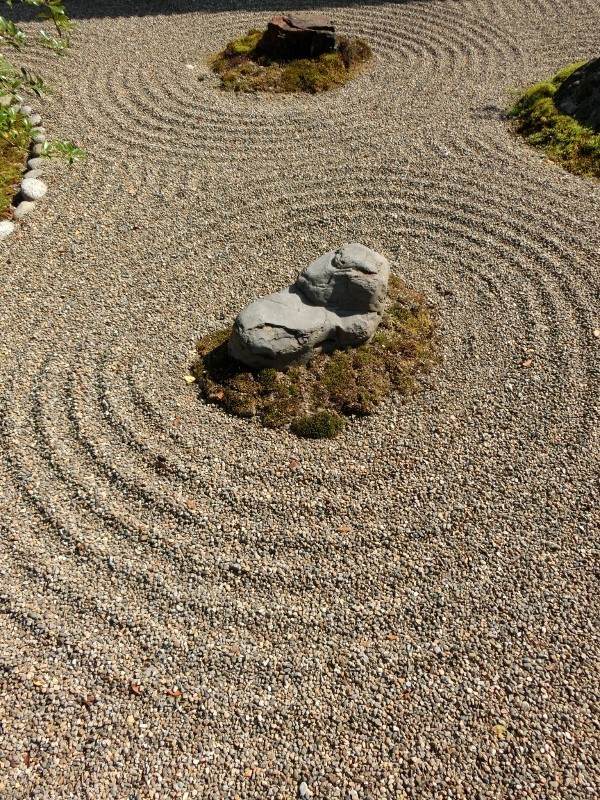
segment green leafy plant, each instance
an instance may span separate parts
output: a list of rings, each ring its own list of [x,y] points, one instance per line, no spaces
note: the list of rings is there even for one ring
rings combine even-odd
[[[411,289],[393,276],[389,282],[387,307],[377,332],[370,342],[359,347],[316,356],[308,365],[292,367],[285,372],[272,369],[252,370],[230,358],[226,347],[232,329],[211,333],[197,343],[198,359],[192,368],[203,399],[218,404],[231,414],[243,417],[258,417],[266,427],[277,428],[288,426],[293,433],[307,438],[324,438],[336,436],[344,426],[344,417],[371,415],[384,397],[394,390],[407,397],[419,387],[418,375],[429,372],[438,361],[439,342],[433,310],[422,294]]]
[[[26,118],[16,110],[24,101],[23,95],[29,93],[39,97],[52,91],[41,76],[32,73],[0,54],[0,218],[7,216],[16,185],[26,160],[31,128]],[[58,53],[64,53],[68,47],[74,23],[68,18],[62,0],[19,0],[23,4],[38,8],[38,17],[52,26],[52,36],[41,29],[39,36],[39,44],[49,47]],[[0,15],[0,41],[18,52],[29,43],[23,30],[11,20]],[[70,142],[57,142],[44,144],[43,155],[62,158],[70,165],[85,157],[85,153]],[[13,4],[12,0],[5,0],[4,4],[10,9]]]
[[[248,33],[228,43],[224,49],[212,59],[211,66],[214,72],[220,75],[223,89],[233,91],[255,92],[260,91],[293,93],[298,92],[319,93],[342,85],[359,72],[372,57],[371,48],[363,39],[340,37],[337,52],[325,54],[313,59],[299,59],[280,63],[267,57],[258,46],[263,36],[261,30],[251,29]]]
[[[44,30],[40,30],[40,42],[60,52],[65,51],[70,42],[70,36],[74,26],[73,21],[68,18],[62,0],[19,0],[22,4],[32,6],[40,9],[38,16],[41,20],[50,22],[54,28],[56,36],[52,37],[46,34]],[[0,37],[10,45],[18,49],[26,43],[24,32],[11,21],[0,16]],[[13,0],[5,0],[5,5],[10,8],[13,6]]]
[[[517,121],[517,131],[524,136],[527,143],[542,150],[550,160],[558,163],[570,171],[584,176],[600,178],[600,134],[596,134],[592,129],[582,125],[572,117],[559,110],[553,99],[558,88],[572,73],[587,62],[576,62],[559,71],[551,80],[535,84],[523,93],[509,111],[509,116]]]
[[[68,141],[56,141],[52,143],[46,142],[42,155],[44,156],[63,158],[69,166],[84,159],[87,155],[84,151]]]

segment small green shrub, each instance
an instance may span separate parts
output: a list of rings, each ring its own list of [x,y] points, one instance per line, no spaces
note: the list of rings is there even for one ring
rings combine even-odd
[[[429,372],[439,359],[437,329],[431,308],[423,295],[412,290],[397,278],[393,277],[389,281],[387,307],[375,336],[370,342],[358,347],[317,356],[309,364],[292,367],[285,372],[269,368],[253,371],[229,357],[226,347],[232,328],[209,334],[197,343],[198,359],[192,368],[202,396],[206,401],[220,405],[231,414],[244,417],[257,416],[266,427],[279,428],[287,426],[297,435],[313,437],[320,431],[319,437],[337,435],[343,426],[343,416],[371,415],[382,399],[394,390],[407,397],[418,388],[418,374]]]
[[[600,178],[600,134],[595,134],[593,130],[582,125],[572,117],[560,111],[554,103],[553,96],[558,88],[572,73],[586,62],[575,62],[557,73],[551,80],[536,84],[525,91],[509,111],[509,116],[517,121],[517,131],[524,136],[528,144],[543,150],[549,159],[558,163],[574,173],[589,177]]]
[[[372,51],[368,44],[361,39],[340,38],[338,51],[312,59],[299,59],[281,64],[267,58],[258,46],[263,35],[260,31],[253,29],[243,36],[228,43],[224,49],[212,59],[211,66],[214,72],[220,75],[224,90],[249,92],[262,91],[292,93],[297,92],[320,93],[343,85],[361,69],[372,58]]]

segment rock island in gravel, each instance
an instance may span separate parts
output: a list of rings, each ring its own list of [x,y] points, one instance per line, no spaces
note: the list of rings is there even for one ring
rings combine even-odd
[[[518,121],[518,130],[530,145],[542,149],[550,161],[558,163],[571,172],[588,177],[600,178],[600,57],[586,62],[576,62],[562,69],[549,80],[538,83],[526,90],[508,113]]]
[[[333,438],[343,427],[343,416],[371,414],[383,396],[395,389],[407,395],[417,387],[416,373],[428,371],[437,359],[436,326],[425,298],[394,277],[390,279],[390,265],[385,257],[357,242],[323,254],[307,266],[290,287],[248,304],[236,318],[233,328],[211,334],[199,342],[195,374],[205,399],[219,403],[235,416],[258,417],[268,427],[283,427],[289,424],[293,432],[307,438]]]
[[[230,42],[211,62],[212,70],[222,77],[222,89],[238,91],[301,92],[319,93],[342,85],[359,72],[372,56],[371,48],[363,39],[337,35],[332,21],[322,16],[306,19],[291,15],[280,15],[272,18],[265,31],[252,29],[246,34]]]
[[[311,263],[288,288],[251,303],[236,318],[228,347],[230,356],[252,368],[271,367],[278,370],[308,362],[319,354],[362,344],[371,339],[380,323],[386,297],[390,269],[387,259],[364,245],[352,243],[323,255]]]

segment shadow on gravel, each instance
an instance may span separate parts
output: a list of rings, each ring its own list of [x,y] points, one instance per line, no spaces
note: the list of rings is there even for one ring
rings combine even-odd
[[[473,110],[472,117],[477,120],[500,120],[505,121],[509,119],[506,108],[502,108],[495,105],[487,105],[485,106],[476,108]]]
[[[329,8],[333,5],[340,7],[362,7],[389,4],[389,0],[336,0],[321,3],[316,0],[297,0],[293,2],[278,0],[166,0],[103,0],[77,0],[73,2],[66,0],[65,6],[69,17],[73,19],[105,18],[179,14],[193,12],[218,13],[232,11],[259,12],[306,12],[318,13],[320,6]],[[10,12],[11,18],[21,21],[34,19],[37,11],[24,6],[15,5]],[[423,0],[396,0],[396,4],[409,4],[413,2],[423,2]]]

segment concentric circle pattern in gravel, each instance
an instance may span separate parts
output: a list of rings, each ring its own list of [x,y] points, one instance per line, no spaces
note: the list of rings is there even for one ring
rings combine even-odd
[[[101,3],[80,1],[73,50],[64,60],[31,51],[30,64],[61,87],[41,108],[49,137],[73,140],[90,155],[82,166],[54,169],[55,181],[35,216],[3,247],[0,358],[0,792],[1,798],[295,798],[303,780],[314,798],[592,798],[600,795],[598,715],[598,463],[600,187],[551,165],[510,134],[502,114],[513,88],[541,80],[569,62],[597,55],[600,6],[591,0],[478,0],[349,4],[327,9],[340,28],[369,40],[377,58],[354,83],[323,96],[241,96],[220,92],[205,63],[229,38],[266,22],[274,3],[145,3]],[[356,239],[386,254],[400,275],[439,305],[445,363],[408,405],[390,399],[374,417],[356,421],[334,442],[303,442],[205,407],[184,380],[197,338],[229,323],[246,302],[285,286],[322,251]]]

